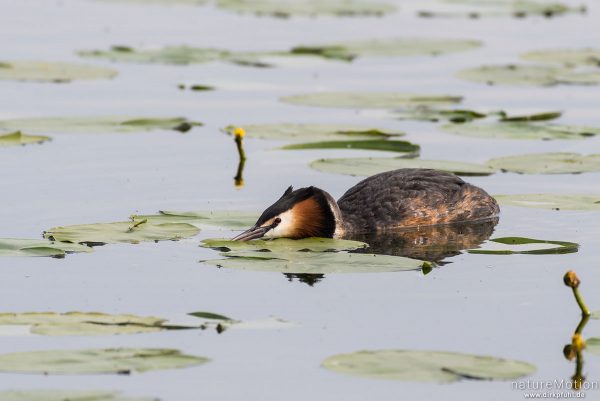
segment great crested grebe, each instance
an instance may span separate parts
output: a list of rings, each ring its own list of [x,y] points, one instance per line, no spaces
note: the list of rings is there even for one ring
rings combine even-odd
[[[232,239],[242,241],[264,237],[269,238],[283,237],[297,239],[309,237],[352,238],[366,234],[380,235],[396,230],[461,223],[494,220],[494,225],[500,210],[495,200],[482,189],[468,183],[451,173],[427,169],[400,169],[377,174],[365,179],[350,189],[336,202],[330,194],[323,190],[312,186],[295,190],[290,186],[278,200],[264,211],[254,226]]]

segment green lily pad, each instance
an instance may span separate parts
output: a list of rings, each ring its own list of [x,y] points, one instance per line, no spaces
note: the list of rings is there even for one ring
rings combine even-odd
[[[179,84],[178,87],[180,90],[201,91],[211,91],[216,90],[214,86],[199,84]]]
[[[600,49],[584,48],[586,49],[557,49],[533,51],[522,54],[521,58],[528,61],[553,64],[561,64],[567,66],[600,66]]]
[[[106,391],[84,391],[62,390],[46,389],[44,390],[10,391],[0,392],[0,400],[5,401],[157,401],[157,399],[151,398],[127,397],[118,392]]]
[[[135,372],[143,372],[156,370],[181,368],[199,365],[209,362],[209,358],[187,355],[173,349],[115,348],[109,349],[56,350],[12,353],[0,355],[0,372],[45,374],[129,374]]]
[[[44,240],[30,239],[0,239],[0,256],[36,256],[41,257],[45,256],[56,257],[63,257],[69,253],[93,252],[93,249],[87,246],[83,245],[61,242]]]
[[[586,350],[591,353],[596,355],[600,355],[600,337],[593,337],[586,340]]]
[[[233,241],[226,239],[206,239],[201,242],[201,246],[227,252],[232,251],[258,251],[285,252],[298,252],[302,251],[321,252],[352,250],[368,247],[368,244],[358,241],[313,237],[296,240],[285,238],[281,238],[270,240]]]
[[[322,172],[360,176],[369,176],[391,170],[403,168],[425,168],[451,172],[458,175],[469,176],[482,176],[489,175],[495,172],[493,168],[483,165],[468,163],[448,161],[397,158],[334,158],[330,159],[322,159],[314,161],[309,166]]]
[[[88,224],[84,225],[76,225],[52,228],[44,232],[44,237],[52,240],[76,243],[83,243],[93,245],[99,244],[130,243],[134,244],[145,241],[178,240],[195,236],[200,230],[195,226],[185,223],[155,223],[145,220],[138,221]]]
[[[69,82],[75,80],[109,79],[117,76],[117,71],[111,69],[82,64],[61,63],[55,62],[25,61],[0,62],[0,80],[36,81],[45,82]]]
[[[542,153],[538,154],[529,154],[495,158],[488,161],[488,166],[505,171],[526,174],[569,174],[600,171],[600,154],[584,155],[572,153]]]
[[[411,155],[418,155],[420,150],[420,146],[407,141],[385,140],[361,140],[357,141],[329,141],[308,143],[294,144],[284,146],[280,149],[289,150],[324,149],[353,149],[370,150],[394,152],[405,153]]]
[[[200,311],[202,312],[195,312],[189,313],[189,315],[200,318],[204,319],[217,320],[229,321],[233,321],[233,319],[223,315],[210,312],[204,312]]]
[[[552,2],[543,2],[527,0],[494,0],[490,1],[472,0],[445,0],[444,2],[449,4],[461,6],[470,6],[465,10],[444,10],[440,11],[434,10],[424,10],[419,12],[419,16],[423,17],[454,18],[471,18],[494,17],[511,17],[521,18],[531,16],[536,16],[551,17],[573,13],[583,13],[586,11],[585,7],[571,7],[562,3]]]
[[[241,251],[239,252],[226,252],[221,254],[227,259],[222,259],[203,261],[204,263],[220,267],[258,271],[303,274],[356,273],[392,272],[416,270],[433,266],[429,262],[397,256],[336,252],[273,251],[269,252]]]
[[[186,132],[195,126],[201,126],[202,123],[189,120],[181,117],[167,118],[155,118],[123,116],[103,116],[101,117],[63,117],[29,118],[0,120],[0,128],[10,130],[21,130],[33,132],[72,133],[108,133],[113,132],[118,133],[141,132],[153,130],[175,130],[181,132]]]
[[[461,52],[471,50],[482,46],[481,41],[471,40],[443,39],[422,38],[392,38],[388,39],[374,39],[325,44],[303,45],[292,48],[291,54],[305,54],[318,56],[326,58],[349,60],[362,56],[410,56],[431,55],[435,56],[450,53]]]
[[[392,117],[402,120],[427,121],[431,122],[448,121],[454,123],[464,123],[479,119],[486,118],[488,114],[473,110],[459,109],[441,109],[433,107],[418,107],[407,109],[393,110],[389,112]]]
[[[526,118],[524,115],[518,117],[511,117],[503,122],[483,124],[447,124],[440,127],[444,131],[453,134],[464,136],[486,138],[519,139],[533,140],[576,139],[583,139],[591,137],[595,135],[600,135],[600,128],[594,127],[574,126],[544,123],[513,122],[509,119]]]
[[[264,15],[283,18],[295,16],[381,16],[393,12],[396,8],[390,4],[377,2],[358,0],[296,0],[292,1],[280,0],[218,0],[216,5],[220,8],[229,11],[240,13],[250,13],[258,15]]]
[[[492,85],[498,84],[513,85],[553,86],[560,84],[574,84],[589,85],[600,84],[600,72],[596,71],[587,71],[573,70],[566,68],[541,65],[516,65],[491,65],[468,69],[458,72],[457,77],[467,80]]]
[[[361,351],[353,353],[335,355],[326,359],[321,366],[334,372],[370,378],[403,381],[448,383],[466,379],[493,380],[513,380],[530,375],[536,371],[535,366],[525,362],[497,358],[493,357],[449,352],[429,351],[395,350],[378,350],[374,351]]]
[[[236,211],[223,210],[219,211],[161,211],[156,215],[136,215],[132,216],[134,221],[141,221],[146,220],[150,223],[156,224],[171,223],[187,223],[203,227],[234,230],[245,229],[253,225],[261,214],[259,212],[245,211]]]
[[[265,124],[241,125],[244,129],[247,136],[253,138],[268,139],[303,140],[360,139],[383,139],[391,137],[405,135],[402,131],[390,129],[376,128],[364,126],[333,124],[302,124],[285,123],[281,124]],[[222,130],[229,134],[233,134],[234,129],[238,126],[227,126]]]
[[[477,254],[507,255],[512,254],[560,254],[573,253],[578,251],[579,245],[576,243],[561,241],[555,241],[541,240],[519,237],[503,237],[488,240],[479,247],[480,248],[468,250],[468,253]]]
[[[415,94],[387,92],[321,92],[283,97],[280,100],[284,102],[299,105],[303,105],[321,107],[356,108],[374,109],[381,108],[414,108],[426,106],[436,106],[461,103],[462,99],[460,96]]]
[[[570,194],[517,194],[513,195],[495,195],[494,198],[502,205],[557,210],[570,210],[593,211],[600,211],[600,195]]]
[[[548,112],[545,112],[526,115],[518,115],[510,116],[503,112],[502,111],[500,121],[505,122],[528,122],[547,121],[556,119],[562,117],[562,112],[552,111]]]
[[[136,3],[145,5],[149,4],[154,5],[202,5],[206,4],[209,0],[103,0],[101,1],[116,3]]]
[[[168,329],[162,325],[166,320],[153,317],[142,317],[131,315],[111,315],[100,313],[88,313],[76,312],[60,313],[45,312],[33,313],[0,313],[0,326],[29,326],[32,334],[52,336],[79,335],[112,335],[156,332]]]
[[[52,140],[51,138],[46,136],[38,136],[23,134],[20,130],[15,132],[6,134],[0,134],[0,147],[4,147],[30,144],[41,143]]]
[[[171,64],[180,65],[210,62],[220,60],[230,55],[230,52],[225,50],[208,48],[199,48],[181,45],[183,46],[167,46],[162,48],[152,49],[136,49],[126,46],[114,46],[107,50],[86,50],[78,51],[78,55],[84,57],[104,59],[120,62],[149,63]]]

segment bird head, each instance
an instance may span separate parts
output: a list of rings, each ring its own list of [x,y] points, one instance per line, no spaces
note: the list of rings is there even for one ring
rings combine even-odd
[[[339,213],[336,202],[327,192],[312,186],[295,190],[290,186],[276,202],[264,210],[254,226],[232,239],[236,241],[245,241],[262,237],[269,238],[288,238],[297,239],[309,237],[334,237]]]

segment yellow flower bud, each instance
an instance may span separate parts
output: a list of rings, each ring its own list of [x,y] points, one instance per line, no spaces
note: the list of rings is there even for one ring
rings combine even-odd
[[[575,352],[579,352],[583,350],[586,346],[586,342],[585,341],[581,335],[577,333],[575,333],[572,338],[572,345],[573,349]]]
[[[237,138],[243,138],[246,134],[245,130],[244,129],[240,127],[236,127],[233,131],[234,136]]]
[[[564,282],[566,286],[568,286],[572,288],[576,288],[580,285],[580,281],[578,277],[574,271],[568,271],[565,275],[563,279]]]

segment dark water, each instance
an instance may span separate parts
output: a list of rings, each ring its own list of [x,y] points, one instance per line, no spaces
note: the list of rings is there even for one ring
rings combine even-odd
[[[564,122],[598,126],[599,87],[564,86],[549,88],[487,87],[452,78],[459,69],[486,63],[516,62],[518,53],[539,48],[595,46],[600,40],[600,16],[591,1],[589,14],[551,19],[422,20],[414,17],[411,2],[400,2],[403,11],[382,19],[304,19],[277,20],[227,14],[212,8],[145,7],[78,0],[0,2],[1,58],[78,61],[74,49],[129,45],[189,44],[242,50],[284,49],[297,44],[365,37],[434,36],[481,39],[487,45],[479,50],[436,58],[425,57],[360,59],[351,64],[328,62],[271,69],[253,69],[218,63],[191,66],[113,65],[121,74],[114,80],[59,85],[0,82],[0,118],[69,115],[112,115],[185,116],[206,123],[185,135],[173,132],[138,134],[55,134],[50,144],[0,150],[0,237],[38,238],[42,230],[59,225],[123,220],[133,213],[151,213],[158,210],[263,209],[288,186],[318,185],[338,197],[359,178],[318,173],[306,165],[318,157],[387,155],[383,153],[338,150],[295,152],[272,151],[280,142],[248,139],[244,189],[233,188],[238,156],[230,138],[218,131],[227,124],[283,122],[335,122],[369,124],[406,130],[408,140],[421,144],[423,158],[483,162],[492,157],[529,152],[563,151],[600,153],[600,137],[581,141],[517,141],[464,138],[439,132],[434,124],[380,119],[372,113],[293,106],[276,102],[279,96],[318,90],[388,90],[465,95],[465,106],[516,111],[565,110]],[[589,307],[600,310],[599,269],[600,227],[598,213],[538,210],[506,207],[493,236],[519,236],[581,243],[580,251],[574,254],[493,256],[461,254],[444,259],[447,264],[425,275],[419,272],[328,275],[312,286],[281,274],[220,269],[197,262],[215,257],[214,251],[197,247],[200,238],[232,235],[228,232],[203,231],[198,238],[178,242],[104,246],[92,254],[71,255],[64,259],[34,258],[4,258],[0,260],[0,298],[3,311],[95,311],[181,318],[187,311],[208,310],[247,320],[276,316],[299,323],[295,328],[271,330],[230,330],[223,333],[183,331],[118,337],[2,337],[0,352],[93,347],[172,347],[214,359],[210,364],[182,370],[161,371],[129,376],[43,376],[0,374],[0,389],[58,388],[73,389],[118,389],[132,395],[161,397],[165,401],[209,399],[216,400],[356,400],[375,399],[520,400],[524,394],[511,389],[510,382],[465,381],[449,385],[423,384],[360,379],[336,374],[318,367],[323,359],[336,353],[389,348],[427,349],[486,354],[529,361],[538,367],[535,380],[568,379],[575,368],[561,353],[579,319],[577,308],[561,277],[567,269],[577,269]],[[468,179],[493,194],[539,192],[600,193],[600,173],[550,176],[503,174]],[[176,90],[178,82],[208,83],[223,90],[201,93]],[[600,358],[588,355],[584,371],[590,381],[599,378]],[[600,324],[590,321],[585,336],[600,336]]]

